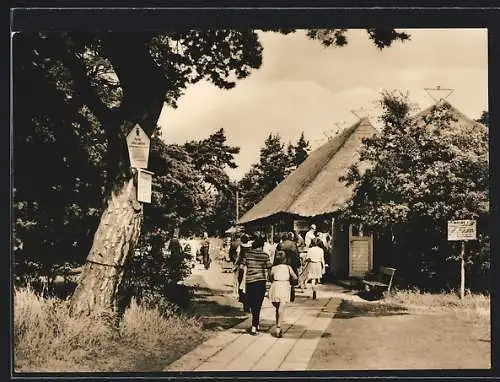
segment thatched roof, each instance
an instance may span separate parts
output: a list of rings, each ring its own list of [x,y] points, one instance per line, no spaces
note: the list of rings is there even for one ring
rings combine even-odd
[[[238,224],[246,224],[278,214],[291,214],[303,217],[309,217],[332,213],[342,208],[353,195],[353,187],[348,187],[339,179],[358,158],[358,151],[362,144],[362,138],[374,135],[378,132],[367,119],[363,118],[355,124],[343,131],[316,150],[312,152],[304,162],[258,203],[241,217]]]
[[[483,131],[487,128],[483,124],[471,119],[457,109],[446,100],[441,100],[436,103],[423,110],[418,113],[413,117],[417,124],[421,124],[425,123],[424,118],[430,116],[435,108],[439,106],[446,106],[446,115],[451,117],[450,125],[453,127],[451,133],[461,130],[465,130],[467,131],[472,130]],[[433,126],[432,122],[430,126]]]
[[[310,217],[332,213],[342,209],[352,197],[354,191],[353,187],[347,187],[344,182],[339,181],[339,177],[345,174],[347,169],[358,159],[358,151],[362,145],[362,138],[377,134],[377,131],[367,119],[363,118],[355,124],[341,132],[338,136],[328,142],[310,154],[308,158],[293,172],[239,220],[238,224],[247,224],[279,214],[290,214],[305,217]],[[451,124],[450,135],[459,130],[476,133],[487,127],[469,118],[446,101],[440,100],[438,104],[445,103],[448,107],[447,113],[453,117]],[[429,116],[436,105],[436,103],[418,113],[413,117],[418,124],[423,123],[425,116]],[[361,164],[360,169],[366,168],[367,164]]]

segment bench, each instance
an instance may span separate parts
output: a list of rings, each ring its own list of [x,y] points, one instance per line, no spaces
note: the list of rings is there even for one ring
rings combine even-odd
[[[365,291],[381,291],[384,296],[390,294],[394,274],[396,270],[395,268],[385,267],[381,266],[378,272],[374,273],[368,273],[362,281],[365,287]]]

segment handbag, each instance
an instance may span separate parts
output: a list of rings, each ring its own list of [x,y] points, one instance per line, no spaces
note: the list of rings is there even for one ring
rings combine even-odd
[[[298,285],[298,277],[293,273],[295,273],[291,267],[289,265],[289,269],[290,283],[293,287],[294,286]]]

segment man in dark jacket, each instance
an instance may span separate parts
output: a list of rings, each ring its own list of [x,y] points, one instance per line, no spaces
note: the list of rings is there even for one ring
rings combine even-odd
[[[250,312],[250,309],[246,293],[246,287],[244,277],[244,271],[243,260],[245,259],[247,251],[251,249],[251,243],[248,235],[242,234],[240,238],[240,246],[236,258],[234,262],[234,266],[233,270],[235,273],[236,280],[235,281],[237,287],[238,293],[239,298],[238,299],[243,305],[243,310],[246,312]]]
[[[285,252],[287,260],[287,264],[291,266],[297,276],[299,273],[300,261],[299,252],[296,244],[294,240],[295,236],[293,232],[289,232],[284,236],[282,240],[278,245],[277,250],[281,250]],[[293,284],[291,290],[291,301],[293,302],[295,298],[295,289]]]
[[[233,263],[234,264],[238,254],[240,245],[241,243],[240,238],[238,234],[235,234],[232,240],[231,241],[229,248],[229,261]]]
[[[210,263],[211,262],[209,249],[210,251],[210,243],[208,239],[208,235],[207,232],[204,232],[200,250],[200,252],[205,269],[209,269]]]

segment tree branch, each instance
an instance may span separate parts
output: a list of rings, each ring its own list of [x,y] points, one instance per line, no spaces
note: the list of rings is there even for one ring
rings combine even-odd
[[[149,43],[153,35],[148,34],[132,35],[109,33],[103,39],[103,45],[108,56],[119,79],[123,92],[123,99],[119,109],[124,121],[128,121],[133,124],[139,122],[148,135],[151,135],[155,128],[164,102],[165,95],[172,83],[164,75],[162,69],[154,62],[149,50]]]
[[[62,36],[62,43],[56,53],[57,58],[63,63],[70,73],[73,82],[75,93],[84,100],[84,104],[88,106],[92,112],[100,121],[104,129],[107,129],[107,125],[112,117],[112,112],[102,100],[97,92],[92,86],[87,75],[87,71],[85,66],[81,59],[79,59],[70,45],[70,37]]]

